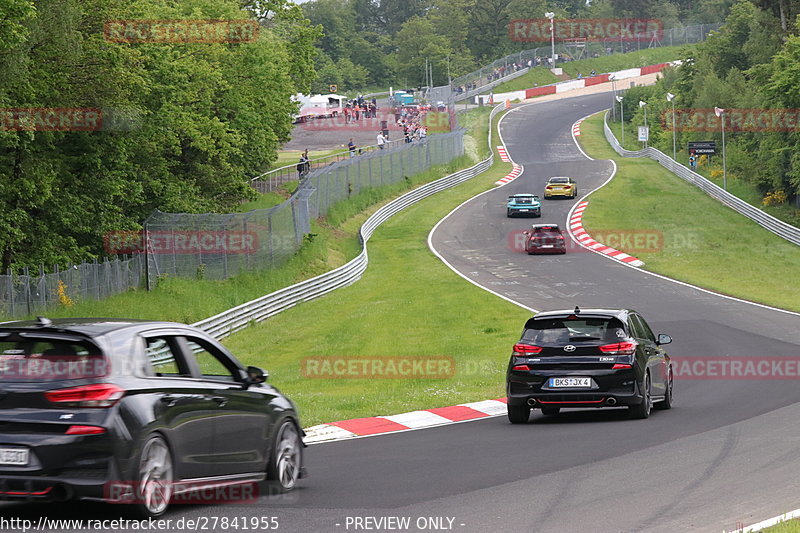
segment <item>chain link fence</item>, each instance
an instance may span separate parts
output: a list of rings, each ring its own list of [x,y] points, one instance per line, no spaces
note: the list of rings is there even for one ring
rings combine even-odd
[[[421,140],[367,153],[314,170],[305,178],[292,196],[281,204],[272,208],[232,214],[181,214],[154,212],[145,223],[144,241],[147,260],[145,266],[148,286],[153,286],[159,276],[192,277],[200,279],[224,279],[242,271],[278,267],[297,251],[311,228],[311,221],[326,214],[331,206],[366,189],[399,182],[407,177],[448,162],[463,154],[463,129],[451,132],[433,135]]]
[[[556,64],[574,60],[598,57],[652,48],[695,43],[705,41],[710,32],[720,29],[723,23],[712,23],[685,26],[664,30],[662,39],[648,38],[641,38],[635,41],[628,40],[624,41],[608,39],[597,41],[578,42],[574,40],[565,42],[560,40],[555,43],[555,51],[558,56]],[[549,65],[552,52],[551,44],[510,54],[472,72],[452,80],[451,86],[456,95],[456,101],[467,97],[467,93],[486,86],[485,90],[491,88],[493,82],[509,76],[513,73],[529,67]]]
[[[70,306],[76,301],[91,300],[99,300],[143,285],[144,257],[140,255],[132,255],[121,259],[98,261],[69,266],[64,269],[54,266],[49,274],[43,265],[38,267],[38,272],[33,272],[28,268],[23,269],[22,274],[9,272],[5,275],[0,275],[0,314],[7,317],[19,317],[41,313],[55,305]]]

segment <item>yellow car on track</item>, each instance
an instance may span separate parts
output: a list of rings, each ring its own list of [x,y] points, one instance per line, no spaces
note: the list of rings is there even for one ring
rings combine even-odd
[[[562,197],[575,198],[578,193],[577,184],[571,177],[551,177],[546,185],[544,193],[544,198],[547,199],[558,196]]]

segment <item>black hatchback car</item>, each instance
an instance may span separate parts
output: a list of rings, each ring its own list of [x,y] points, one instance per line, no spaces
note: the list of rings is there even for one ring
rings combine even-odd
[[[185,491],[210,490],[247,484],[256,487],[266,478],[277,491],[291,491],[302,474],[303,434],[294,404],[266,382],[266,373],[257,367],[245,367],[214,339],[198,329],[178,323],[87,319],[40,320],[0,323],[0,499],[51,500],[83,499],[132,504],[124,508],[142,516],[157,517]]]
[[[630,418],[648,418],[652,409],[670,409],[673,401],[673,372],[670,358],[661,347],[673,340],[666,334],[655,336],[644,318],[635,311],[627,309],[576,309],[538,313],[526,322],[521,339],[514,345],[507,372],[507,409],[510,423],[527,423],[532,408],[540,408],[545,415],[557,415],[562,408],[614,407],[627,406]]]

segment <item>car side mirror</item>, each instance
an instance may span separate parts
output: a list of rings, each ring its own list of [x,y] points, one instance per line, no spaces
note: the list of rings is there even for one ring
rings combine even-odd
[[[672,342],[672,338],[669,335],[665,334],[659,334],[656,343],[659,345],[664,345],[668,344]]]
[[[268,373],[262,369],[258,367],[252,366],[248,366],[246,370],[246,377],[244,382],[246,386],[264,383],[268,377]]]

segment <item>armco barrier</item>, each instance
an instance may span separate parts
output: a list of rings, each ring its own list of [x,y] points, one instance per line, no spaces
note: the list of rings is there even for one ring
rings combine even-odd
[[[245,303],[193,324],[218,339],[223,338],[244,328],[251,323],[262,321],[301,302],[319,297],[335,289],[349,285],[358,280],[366,269],[368,264],[367,242],[379,225],[401,210],[429,196],[457,185],[474,177],[488,169],[493,163],[493,150],[489,157],[473,166],[422,186],[403,195],[382,207],[365,221],[359,232],[362,250],[358,256],[346,264],[336,269]],[[492,118],[505,107],[501,103],[492,110],[489,121],[489,146],[492,147]]]
[[[608,82],[610,81],[610,74],[603,74],[591,77],[585,79],[585,86],[590,86]]]
[[[537,96],[541,96],[556,93],[556,85],[549,85],[547,86],[539,87],[528,89],[525,92],[526,98],[532,98]]]
[[[567,92],[573,90],[581,88],[611,81],[612,78],[617,81],[637,76],[659,72],[666,67],[672,65],[681,63],[678,61],[671,63],[664,63],[635,68],[609,73],[605,73],[585,78],[563,81],[545,86],[527,89],[523,91],[517,91],[501,93],[497,93],[493,95],[494,101],[497,102],[507,100],[520,100],[550,94]],[[488,94],[480,97],[489,99]]]
[[[606,138],[616,152],[622,156],[635,158],[648,157],[657,161],[664,167],[686,181],[698,187],[714,198],[743,215],[751,219],[769,231],[796,245],[800,245],[800,229],[782,221],[772,216],[731,194],[709,180],[678,163],[662,152],[652,147],[637,151],[629,151],[621,147],[608,124],[607,119],[608,111],[604,118],[604,130]]]

